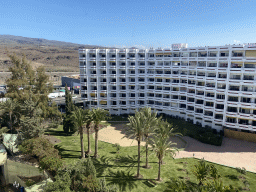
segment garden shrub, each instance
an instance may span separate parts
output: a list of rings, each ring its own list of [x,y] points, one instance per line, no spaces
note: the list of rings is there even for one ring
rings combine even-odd
[[[57,175],[54,182],[48,182],[45,189],[43,190],[46,192],[71,192],[70,188],[71,182],[70,175],[66,172],[60,175]]]
[[[97,192],[99,189],[99,185],[98,181],[94,176],[90,175],[88,177],[84,177],[83,180],[82,185],[82,189],[83,191],[92,192]]]
[[[41,137],[37,137],[39,138],[35,138],[23,141],[21,145],[19,145],[19,150],[23,153],[32,156],[34,156],[39,160],[46,156],[50,156],[58,158],[59,157],[58,152],[58,150],[54,148],[54,145],[50,143],[48,139]]]
[[[59,158],[54,157],[50,156],[45,156],[47,157],[42,158],[39,163],[40,169],[43,170],[45,169],[51,173],[51,175],[55,176],[57,172],[57,170],[63,166],[63,161]]]
[[[166,117],[167,121],[172,124],[176,127],[175,131],[177,132],[181,132],[185,137],[185,135],[195,139],[203,143],[209,144],[217,146],[221,146],[223,138],[223,132],[220,132],[220,134],[217,134],[215,129],[214,131],[210,126],[203,127],[199,126],[199,123],[195,124],[193,124],[191,119],[188,119],[188,121],[178,120],[175,116],[175,118]]]
[[[21,145],[19,145],[19,150],[24,154],[34,157],[36,157],[39,162],[39,165],[41,170],[45,169],[50,172],[54,177],[56,174],[57,169],[64,165],[58,153],[58,150],[54,148],[54,145],[50,143],[48,139],[40,137],[37,138],[35,138],[23,141]]]

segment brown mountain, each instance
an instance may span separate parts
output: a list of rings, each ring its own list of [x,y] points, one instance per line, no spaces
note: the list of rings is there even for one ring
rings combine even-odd
[[[0,35],[0,72],[7,72],[10,65],[10,60],[7,55],[7,52],[11,53],[15,53],[20,56],[24,53],[29,61],[30,60],[33,67],[38,67],[36,66],[45,65],[46,71],[53,72],[79,72],[79,66],[78,49],[83,48],[104,48],[98,46],[77,44],[59,41],[49,40],[37,38],[32,38],[16,36],[8,35]]]

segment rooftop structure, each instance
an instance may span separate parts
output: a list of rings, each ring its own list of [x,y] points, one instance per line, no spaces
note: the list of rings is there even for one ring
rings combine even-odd
[[[221,130],[223,126],[233,129],[256,132],[256,44],[231,45],[221,46],[195,47],[187,47],[187,44],[173,45],[172,48],[160,49],[79,49],[79,57],[81,88],[81,98],[91,107],[100,107],[109,110],[111,114],[127,114],[134,113],[136,109],[148,106],[164,114],[181,117],[194,123],[199,124]]]

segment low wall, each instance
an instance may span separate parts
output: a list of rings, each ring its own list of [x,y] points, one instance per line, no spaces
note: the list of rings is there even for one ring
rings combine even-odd
[[[224,129],[224,136],[230,138],[236,139],[243,140],[251,142],[255,142],[256,144],[256,134],[244,132],[235,131],[227,129]]]

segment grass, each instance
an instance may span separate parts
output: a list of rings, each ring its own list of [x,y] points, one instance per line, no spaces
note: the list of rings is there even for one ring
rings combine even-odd
[[[184,169],[187,169],[189,173],[188,175],[190,182],[198,183],[192,172],[195,164],[197,164],[198,160],[193,158],[176,159],[166,156],[164,159],[165,164],[161,166],[161,178],[164,180],[155,187],[152,187],[147,181],[147,179],[153,179],[157,178],[158,170],[158,160],[154,154],[150,155],[149,159],[149,163],[152,168],[148,169],[141,168],[140,174],[144,176],[142,180],[136,180],[132,177],[137,173],[137,146],[125,147],[121,147],[120,153],[116,154],[116,147],[112,144],[100,141],[98,143],[99,148],[98,151],[100,156],[101,157],[93,161],[96,168],[98,178],[105,177],[108,184],[115,184],[119,185],[122,191],[140,192],[143,191],[167,191],[169,182],[171,177],[185,179],[187,175]],[[80,157],[80,141],[78,135],[70,136],[66,136],[62,131],[62,126],[59,126],[59,128],[55,130],[52,129],[50,134],[61,140],[61,143],[56,144],[56,148],[59,150],[63,160],[69,164],[78,161]],[[214,164],[219,172],[225,185],[231,185],[235,187],[244,187],[242,175],[235,169],[215,164]],[[247,172],[244,176],[250,185],[249,189],[253,192],[256,188],[256,174]],[[145,165],[145,153],[141,153],[141,166]],[[91,135],[91,148],[94,152],[94,139]],[[85,150],[87,150],[87,138],[84,134],[84,142]],[[183,162],[187,162],[187,166],[185,168]]]

